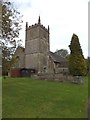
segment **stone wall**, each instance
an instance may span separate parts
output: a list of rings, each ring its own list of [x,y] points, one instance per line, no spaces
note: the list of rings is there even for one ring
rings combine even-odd
[[[54,74],[54,63],[51,57],[49,55],[48,60],[48,73],[53,74]]]
[[[47,56],[43,55],[45,54],[39,53],[35,53],[37,54],[33,53],[35,54],[26,55],[25,60],[25,67],[27,68],[31,68],[37,70],[39,72],[44,72],[44,68],[47,68]]]
[[[41,73],[45,71],[47,71],[48,66],[48,62],[49,46],[49,32],[43,25],[39,24],[37,24],[27,27],[26,32],[25,48],[25,67],[27,68],[31,68],[36,70],[40,73],[41,71]]]
[[[27,40],[30,40],[35,39],[39,37],[39,27],[37,26],[33,27],[28,27],[30,28],[26,31],[27,33],[26,32],[27,37]]]
[[[33,79],[40,80],[44,80],[57,81],[64,82],[65,81],[69,82],[73,82],[73,77],[69,75],[57,74],[40,74],[36,75],[31,75],[32,80]]]
[[[62,67],[55,67],[55,73],[59,73],[68,74],[69,72],[68,68]]]
[[[21,47],[17,48],[17,49],[14,55],[14,58],[18,59],[17,60],[14,66],[16,68],[24,68],[25,66],[25,53],[24,48]]]
[[[37,52],[36,54],[32,54],[28,55],[25,56],[25,67],[28,68],[32,68],[37,70],[38,68],[38,62],[39,56]]]
[[[38,38],[33,40],[28,40],[25,44],[25,54],[27,55],[28,54],[32,54],[40,52],[39,51],[39,39]]]

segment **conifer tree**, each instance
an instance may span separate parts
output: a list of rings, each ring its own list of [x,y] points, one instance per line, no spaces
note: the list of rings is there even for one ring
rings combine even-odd
[[[82,50],[80,45],[78,36],[75,34],[73,34],[71,40],[71,42],[69,46],[70,50],[69,63],[69,70],[71,75],[77,76],[81,76],[86,75],[87,69],[86,61],[85,61]]]

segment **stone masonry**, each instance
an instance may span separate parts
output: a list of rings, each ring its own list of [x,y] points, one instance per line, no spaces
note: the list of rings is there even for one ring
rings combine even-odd
[[[25,37],[25,48],[19,47],[17,49],[14,56],[15,57],[17,58],[17,61],[15,65],[15,68],[20,68],[33,69],[37,71],[37,74],[45,74],[45,76],[49,74],[56,74],[54,73],[58,74],[60,73],[61,75],[64,71],[66,73],[68,70],[67,61],[66,59],[61,57],[50,51],[50,35],[49,37],[50,32],[49,25],[48,28],[45,28],[41,23],[40,17],[39,15],[38,23],[35,24],[30,26],[29,27],[28,22],[26,22]]]
[[[47,69],[48,71],[48,60],[50,48],[49,47],[49,26],[48,29],[46,28],[42,25],[41,24],[40,18],[39,16],[38,24],[32,25],[33,26],[28,26],[28,23],[26,23],[26,33],[25,48],[25,67],[28,68],[32,68],[38,70],[38,73],[40,73],[44,71],[44,69]]]

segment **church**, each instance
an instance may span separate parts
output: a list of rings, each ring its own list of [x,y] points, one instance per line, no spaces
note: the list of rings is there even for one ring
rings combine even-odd
[[[17,60],[17,61],[14,66],[14,69],[27,70],[25,69],[30,70],[34,70],[35,72],[35,74],[48,74],[46,73],[50,74],[61,73],[68,70],[68,63],[66,59],[62,57],[57,55],[54,53],[50,51],[50,29],[48,25],[48,28],[44,27],[42,23],[41,25],[41,20],[39,15],[38,22],[33,25],[29,26],[28,23],[29,22],[26,22],[25,35],[25,48],[21,47],[18,47],[15,52],[14,56]]]

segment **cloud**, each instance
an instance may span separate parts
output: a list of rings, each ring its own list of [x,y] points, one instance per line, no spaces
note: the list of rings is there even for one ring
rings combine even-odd
[[[27,7],[31,7],[31,4],[29,0],[9,0],[14,3],[12,4],[14,4],[16,8],[24,10],[24,7],[26,10]]]

